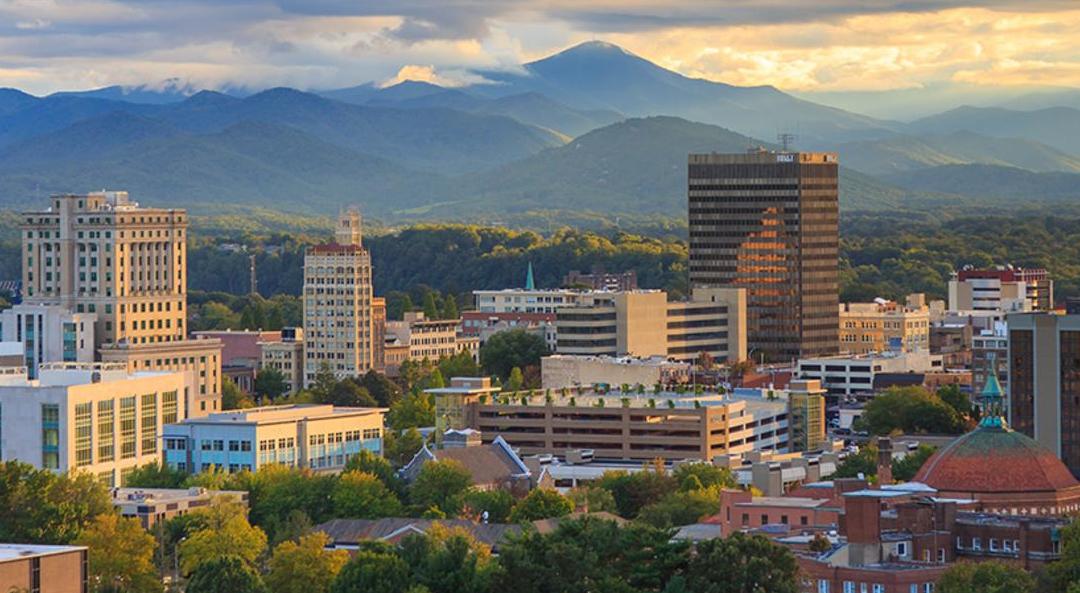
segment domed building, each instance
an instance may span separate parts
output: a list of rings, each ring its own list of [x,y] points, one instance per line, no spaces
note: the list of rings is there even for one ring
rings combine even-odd
[[[1054,454],[1029,437],[1009,428],[1001,415],[1002,390],[996,375],[991,374],[979,398],[982,409],[982,417],[977,428],[940,449],[926,461],[913,480],[938,489],[938,496],[976,500],[980,509],[988,512],[1023,515],[1061,515],[1080,510],[1080,483]]]

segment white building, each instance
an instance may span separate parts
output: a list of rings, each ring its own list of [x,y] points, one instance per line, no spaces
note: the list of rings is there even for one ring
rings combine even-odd
[[[473,291],[477,311],[485,313],[554,313],[561,307],[578,304],[584,295],[591,291],[585,291],[565,289],[504,289],[502,290],[477,290]]]
[[[281,405],[222,412],[165,426],[164,437],[165,462],[172,468],[192,472],[201,472],[217,466],[231,473],[245,470],[256,471],[261,466],[275,463],[326,471],[340,471],[350,458],[365,449],[381,455],[384,408],[347,408],[328,405]]]
[[[838,356],[802,359],[798,361],[796,372],[798,379],[819,379],[830,396],[844,396],[869,395],[873,393],[875,376],[885,373],[921,373],[944,370],[941,355],[922,351],[905,353],[899,352],[890,352],[853,356]]]
[[[39,379],[28,379],[25,374],[7,374],[0,376],[0,458],[25,462],[36,467],[60,471],[79,470],[94,474],[110,485],[122,484],[127,474],[138,466],[160,461],[160,439],[164,426],[183,417],[185,404],[183,396],[184,378],[180,373],[154,372],[127,373],[122,365],[95,363],[48,363],[39,367]]]
[[[94,362],[94,329],[97,318],[96,313],[73,313],[66,308],[58,305],[30,304],[19,304],[0,313],[0,341],[21,343],[24,347],[25,363],[31,378],[36,378],[38,364],[52,362]]]

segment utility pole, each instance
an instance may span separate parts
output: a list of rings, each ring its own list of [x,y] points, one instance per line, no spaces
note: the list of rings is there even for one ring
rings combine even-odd
[[[257,286],[256,263],[256,257],[254,253],[250,253],[249,258],[250,294],[257,294],[258,290]]]

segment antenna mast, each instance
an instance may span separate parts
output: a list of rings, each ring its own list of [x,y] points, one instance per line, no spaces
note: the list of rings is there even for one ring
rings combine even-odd
[[[790,148],[794,143],[797,138],[797,135],[792,133],[782,132],[783,133],[778,133],[777,138],[778,141],[781,145],[783,152],[788,152]]]

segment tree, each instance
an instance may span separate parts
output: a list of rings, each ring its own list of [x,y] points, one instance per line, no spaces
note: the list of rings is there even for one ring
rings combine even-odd
[[[254,390],[259,395],[273,400],[288,392],[289,386],[284,374],[279,370],[272,367],[266,367],[258,371],[255,379]]]
[[[717,467],[707,462],[682,463],[673,472],[673,476],[681,491],[694,490],[694,485],[698,488],[718,487],[723,488],[735,488],[738,484],[730,469]]]
[[[472,476],[459,461],[451,459],[439,461],[429,461],[422,466],[410,489],[410,498],[414,507],[421,511],[434,507],[449,516],[458,514],[461,504],[461,497],[472,484]]]
[[[413,570],[413,578],[432,593],[485,593],[490,591],[490,580],[498,566],[492,559],[489,548],[475,540],[465,528],[433,524],[426,534],[406,537],[401,544],[400,556]]]
[[[951,407],[963,418],[977,418],[978,414],[977,409],[972,403],[968,395],[961,391],[957,384],[943,386],[937,390],[937,396],[945,403]]]
[[[227,377],[223,377],[221,381],[222,399],[222,410],[242,409],[254,407],[255,403],[248,395],[243,393],[231,378]]]
[[[900,482],[904,482],[912,480],[923,465],[936,450],[935,447],[923,444],[918,447],[915,451],[909,451],[903,458],[895,459],[891,462],[892,475],[894,479]]]
[[[481,371],[480,367],[470,352],[462,350],[450,356],[445,357],[439,361],[438,366],[441,374],[444,378],[449,377],[476,377],[481,375]]]
[[[608,490],[614,498],[619,515],[626,518],[635,518],[643,507],[658,502],[676,490],[678,486],[673,476],[667,475],[661,463],[646,467],[644,471],[633,473],[621,471],[609,471],[604,473],[596,483],[598,487]]]
[[[516,329],[496,333],[485,342],[480,351],[481,364],[485,371],[506,380],[513,368],[523,369],[530,366],[538,366],[542,357],[550,353],[543,337],[522,329]]]
[[[190,535],[180,546],[179,550],[182,567],[185,573],[190,573],[202,564],[226,556],[232,556],[240,559],[250,566],[254,566],[256,560],[266,547],[267,537],[261,529],[251,526],[244,515],[244,509],[236,503],[215,501],[210,505],[192,514],[199,514],[204,526]]]
[[[941,400],[938,396],[920,387],[892,387],[874,397],[866,406],[859,422],[875,435],[887,435],[897,430],[909,433],[959,434],[965,427],[964,421],[955,409]]]
[[[795,558],[789,550],[772,542],[760,535],[749,536],[737,531],[727,538],[707,540],[698,543],[695,553],[691,558],[685,570],[687,590],[703,593],[739,593],[757,591],[767,591],[771,593],[795,593],[799,590],[797,578],[798,568]]]
[[[349,379],[345,379],[336,383],[330,390],[329,397],[325,400],[320,400],[319,403],[331,404],[335,406],[352,407],[378,407],[378,404],[372,396],[365,389]]]
[[[339,572],[330,589],[331,593],[401,593],[409,588],[411,579],[408,566],[402,559],[391,553],[360,550]]]
[[[833,547],[827,536],[820,532],[814,534],[814,536],[809,545],[809,550],[819,554],[827,552]]]
[[[88,547],[89,570],[92,593],[102,593],[112,590],[115,583],[123,583],[123,590],[133,593],[160,593],[163,588],[153,562],[156,540],[144,530],[137,519],[124,518],[114,513],[106,513],[97,516],[82,532],[74,544]]]
[[[398,516],[402,513],[402,507],[396,495],[387,488],[386,484],[373,474],[361,471],[347,471],[340,476],[333,491],[332,498],[335,511],[340,517],[370,519]]]
[[[941,593],[1028,593],[1036,590],[1036,580],[1022,568],[995,561],[974,563],[959,562],[950,566],[940,577],[937,590]]]
[[[125,483],[127,487],[140,488],[180,488],[185,487],[189,474],[171,467],[164,463],[152,463],[134,468],[128,476]]]
[[[404,485],[396,473],[390,461],[368,450],[364,449],[357,454],[348,459],[344,471],[360,471],[375,475],[391,492],[398,493],[403,491]]]
[[[422,447],[424,443],[424,438],[415,426],[407,429],[399,435],[392,431],[385,431],[384,436],[384,456],[396,467],[402,467],[410,461]]]
[[[324,362],[319,365],[309,389],[316,402],[322,402],[329,401],[332,396],[331,392],[338,383],[338,381],[329,363]]]
[[[574,502],[552,489],[544,488],[535,488],[515,506],[510,516],[512,522],[518,523],[565,516],[574,511]]]
[[[56,474],[49,470],[40,470],[19,461],[0,462],[0,524],[0,542],[66,544],[78,537],[79,533],[99,515],[113,512],[112,500],[107,488],[95,476],[85,473]]]
[[[579,486],[570,490],[566,496],[574,503],[575,511],[588,512],[608,512],[613,513],[617,512],[616,503],[610,491],[602,488],[590,486]]]
[[[510,520],[510,516],[515,504],[515,499],[509,492],[503,489],[483,490],[471,488],[462,496],[463,508],[461,514],[477,521],[485,520],[485,514],[487,523],[505,523]]]
[[[1060,543],[1061,555],[1059,560],[1047,567],[1045,576],[1046,584],[1040,587],[1040,591],[1051,591],[1055,593],[1075,593],[1076,583],[1080,583],[1080,521],[1074,520],[1060,530]]]
[[[380,407],[390,407],[401,399],[401,389],[392,381],[383,374],[371,369],[365,374],[361,380],[361,385],[375,400]]]
[[[255,473],[243,473],[231,475],[227,484],[230,488],[249,491],[250,521],[267,532],[268,537],[275,541],[280,541],[305,523],[320,523],[332,517],[332,492],[336,482],[336,476],[317,473],[308,468],[297,468],[279,464],[264,465]],[[298,511],[303,514],[303,519],[294,515]]]
[[[186,593],[270,593],[258,574],[244,559],[226,554],[208,559],[197,566],[186,586]]]
[[[350,555],[344,550],[326,551],[326,547],[330,542],[330,538],[321,532],[300,536],[299,541],[284,541],[275,548],[269,563],[269,571],[266,580],[269,590],[275,593],[327,593],[337,575],[348,561]]]
[[[439,319],[439,311],[435,299],[435,294],[433,291],[429,291],[424,294],[423,307],[424,317],[427,319],[434,320]]]
[[[720,489],[717,485],[706,488],[701,488],[671,493],[659,501],[643,507],[638,514],[638,519],[646,523],[659,528],[668,528],[691,524],[699,521],[704,517],[716,514],[720,509]],[[689,480],[697,481],[697,477],[691,473]]]
[[[518,367],[513,367],[508,377],[505,385],[503,389],[504,391],[515,392],[522,390],[524,386],[524,378],[521,369]]]
[[[415,393],[404,397],[398,402],[392,405],[387,416],[387,422],[393,430],[404,430],[410,428],[433,426],[435,422],[435,408],[432,396],[424,393]]]
[[[459,319],[459,314],[456,299],[453,294],[448,294],[444,299],[442,311],[441,315],[442,319],[449,319],[447,320]]]

